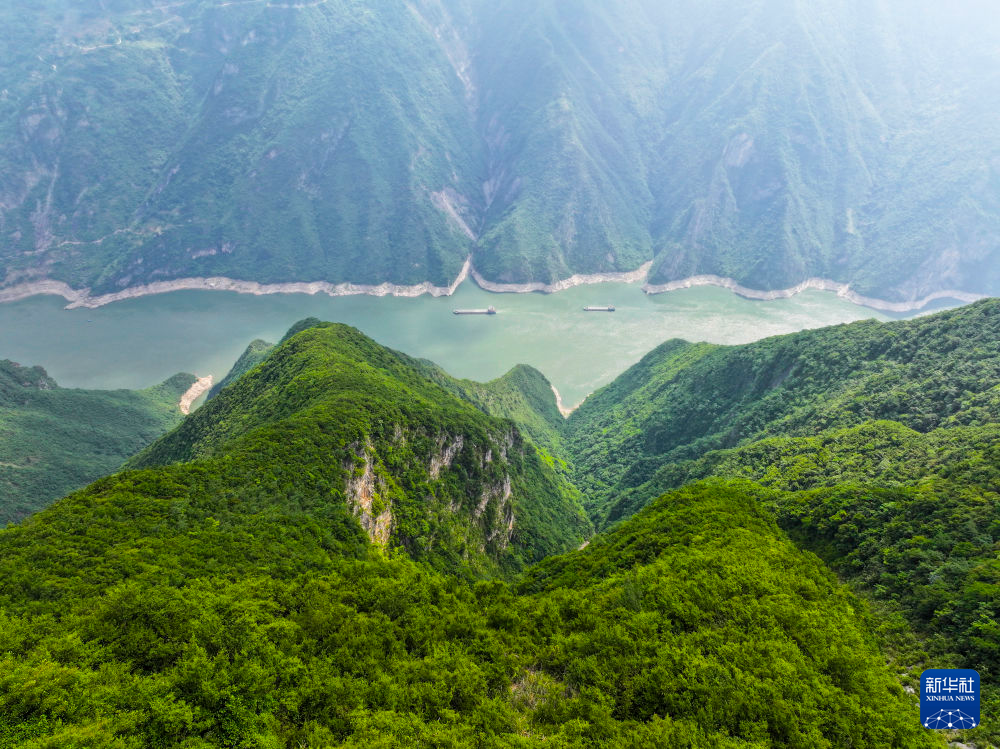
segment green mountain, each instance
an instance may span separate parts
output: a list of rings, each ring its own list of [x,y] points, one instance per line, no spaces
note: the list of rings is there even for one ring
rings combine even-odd
[[[565,438],[577,466],[577,484],[584,490],[596,517],[623,492],[645,484],[664,466],[768,436],[810,436],[831,428],[857,425],[886,418],[923,432],[940,427],[997,423],[1000,416],[1000,301],[987,300],[952,311],[912,320],[886,323],[866,321],[775,337],[740,346],[718,346],[673,340],[660,346],[610,384],[587,399],[567,421]],[[646,496],[655,497],[660,491],[652,486]]]
[[[266,517],[275,515],[352,525],[356,516],[371,542],[388,550],[400,548],[417,560],[447,571],[485,574],[516,570],[529,563],[579,545],[591,532],[576,491],[538,453],[510,420],[493,418],[451,394],[423,374],[427,364],[380,346],[347,326],[317,323],[290,336],[264,359],[173,430],[131,460],[127,467],[138,469],[192,462],[206,465],[205,484],[190,484],[184,494],[200,504],[208,497],[240,527],[248,508],[226,508],[227,496],[234,492]],[[130,497],[131,478],[107,490]]]
[[[928,2],[645,0],[472,3],[466,0],[279,2],[128,0],[93,5],[46,0],[0,8],[0,66],[7,72],[0,93],[0,281],[4,288],[49,278],[100,294],[158,281],[214,275],[259,282],[311,281],[449,285],[469,255],[480,276],[498,283],[551,282],[574,274],[633,270],[650,260],[653,285],[707,272],[759,289],[785,288],[814,275],[848,283],[861,294],[896,300],[914,300],[939,290],[1000,293],[1000,138],[991,104],[999,95],[996,12],[985,0],[970,0],[958,8]]]
[[[195,379],[192,375],[178,374],[158,386],[140,391],[118,390],[109,391],[60,388],[41,367],[24,367],[8,360],[0,360],[0,526],[19,520],[50,504],[55,500],[120,467],[123,462],[180,421],[179,399]]]
[[[455,380],[431,363],[427,373],[432,379],[489,414],[514,421],[536,445],[554,452],[561,451],[561,435],[564,419],[557,407],[551,383],[541,372],[527,365],[518,365],[501,377],[487,383],[480,383],[469,380]]]
[[[800,546],[819,554],[842,578],[851,581],[868,595],[900,611],[921,636],[923,648],[941,660],[980,671],[991,710],[1000,705],[1000,692],[992,685],[1000,671],[1000,564],[996,553],[1000,540],[1000,425],[941,428],[922,434],[893,421],[879,421],[845,429],[827,430],[814,437],[771,437],[729,450],[710,452],[697,460],[667,464],[645,485],[623,493],[610,512],[609,518],[626,517],[667,488],[710,477],[751,481],[775,491],[764,501],[781,525]]]
[[[250,343],[234,364],[226,376],[212,387],[207,396],[210,399],[214,397],[224,388],[244,374],[262,362],[274,347],[274,345],[260,339],[256,339]]]
[[[908,322],[846,324],[732,347],[668,341],[563,420],[546,378],[522,366],[487,384],[455,379],[433,364],[386,349],[347,326],[303,320],[276,346],[254,342],[219,394],[115,473],[0,534],[0,746],[505,746],[876,747],[945,746],[948,737],[921,729],[911,689],[925,666],[974,667],[983,675],[986,716],[1000,707],[995,678],[1000,671],[1000,453],[1000,300],[991,300]],[[960,739],[987,746],[998,739],[992,720]],[[581,498],[600,532],[593,538]]]
[[[762,491],[758,498],[798,546],[815,553],[859,592],[885,607],[890,626],[917,633],[918,645],[893,630],[885,635],[902,673],[912,675],[931,661],[979,670],[987,686],[1000,674],[1000,565],[996,559],[1000,541],[1000,301],[992,300],[925,318],[893,323],[860,323],[778,337],[743,346],[724,347],[669,341],[587,401],[567,420],[563,443],[573,455],[574,474],[598,528],[622,522],[669,490],[709,478],[752,482]],[[1000,706],[1000,691],[989,685],[983,691],[989,710]],[[982,740],[997,741],[995,728],[980,731]]]
[[[759,504],[750,486],[699,486],[669,496],[587,549],[551,559],[510,585],[501,581],[466,583],[370,545],[360,528],[285,500],[314,482],[299,470],[265,507],[246,500],[246,490],[220,474],[219,493],[187,491],[212,479],[223,463],[197,462],[127,474],[99,483],[0,535],[0,746],[482,746],[651,746],[728,747],[944,747],[942,738],[919,727],[916,710],[876,649],[865,605],[842,587],[814,556],[796,550]],[[238,451],[219,460],[233,463],[245,457]],[[111,487],[127,483],[127,500]]]

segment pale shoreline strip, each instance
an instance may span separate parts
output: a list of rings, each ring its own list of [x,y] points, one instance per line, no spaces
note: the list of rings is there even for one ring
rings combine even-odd
[[[389,283],[369,285],[346,282],[335,284],[323,281],[266,284],[223,277],[187,278],[154,282],[99,296],[90,296],[88,288],[77,290],[62,282],[50,280],[36,281],[0,289],[0,303],[16,301],[37,295],[58,295],[67,300],[66,309],[85,308],[93,309],[116,302],[145,296],[184,290],[205,290],[226,291],[254,295],[287,294],[301,293],[312,295],[323,293],[333,297],[357,295],[415,297],[426,294],[436,297],[451,296],[460,284],[468,278],[472,258],[467,258],[455,280],[448,286],[440,287],[428,282],[408,286]]]
[[[200,397],[210,390],[213,384],[213,377],[209,375],[197,379],[181,397],[178,405],[180,410],[183,414],[188,415],[194,402]]]
[[[582,401],[574,406],[567,408],[564,404],[561,395],[555,386],[550,384],[550,386],[555,397],[557,408],[565,420],[567,418],[581,405]]]
[[[738,295],[749,299],[767,301],[788,298],[808,290],[816,290],[836,293],[838,297],[858,305],[889,312],[906,312],[919,310],[931,302],[940,299],[952,299],[965,303],[974,302],[987,297],[983,295],[953,290],[945,290],[932,293],[919,300],[904,302],[894,302],[863,296],[850,289],[848,284],[839,283],[828,279],[810,278],[790,288],[766,291],[747,288],[737,283],[734,279],[710,275],[699,275],[676,281],[660,284],[643,284],[643,291],[649,294],[656,294],[701,286],[713,286],[727,289]]]
[[[75,289],[61,281],[43,280],[0,288],[0,303],[18,301],[35,295],[57,295],[67,300],[66,309],[97,308],[117,301],[182,290],[212,290],[257,295],[302,293],[312,295],[320,293],[335,297],[357,295],[415,297],[428,294],[434,297],[451,296],[469,276],[483,290],[495,293],[557,293],[577,286],[610,282],[637,283],[647,278],[653,261],[648,261],[633,271],[575,275],[550,284],[539,282],[517,284],[492,282],[481,276],[472,265],[470,256],[453,282],[447,286],[436,286],[429,282],[412,285],[386,283],[371,285],[344,282],[335,284],[323,281],[266,284],[223,277],[189,278],[155,282],[97,296],[91,296],[89,288]],[[766,301],[788,298],[808,290],[832,292],[849,302],[881,311],[903,313],[919,310],[937,299],[951,299],[965,304],[984,299],[986,295],[954,290],[937,291],[917,300],[895,302],[864,296],[850,289],[850,285],[821,278],[810,278],[790,288],[774,290],[758,290],[743,286],[731,278],[705,274],[660,284],[643,283],[642,290],[649,295],[702,286],[721,287],[747,299]]]
[[[0,303],[18,301],[35,295],[49,295],[60,296],[72,304],[76,304],[88,297],[89,292],[87,288],[76,290],[63,282],[51,280],[41,280],[16,285],[0,289]]]

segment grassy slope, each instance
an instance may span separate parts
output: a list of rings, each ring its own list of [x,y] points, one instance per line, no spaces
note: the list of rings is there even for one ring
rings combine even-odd
[[[137,391],[120,390],[110,391],[60,388],[40,367],[25,368],[8,361],[0,361],[0,525],[21,519],[68,493],[120,467],[126,459],[149,444],[182,419],[178,406],[179,398],[195,379],[191,375],[179,374],[156,387]]]

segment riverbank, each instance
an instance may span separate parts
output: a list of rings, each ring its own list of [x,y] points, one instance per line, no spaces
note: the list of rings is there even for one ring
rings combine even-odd
[[[89,289],[75,290],[67,284],[62,282],[49,280],[42,280],[12,286],[0,289],[0,303],[15,302],[35,296],[45,295],[60,296],[73,305],[88,297]]]
[[[574,275],[552,283],[535,282],[519,284],[493,282],[483,277],[472,265],[470,256],[453,282],[447,286],[437,286],[429,282],[412,285],[386,283],[371,285],[344,282],[335,284],[324,281],[276,283],[271,284],[220,277],[197,277],[155,282],[91,297],[89,289],[74,289],[65,283],[51,280],[36,281],[0,289],[0,303],[18,301],[35,295],[57,295],[67,300],[66,309],[86,308],[95,309],[118,301],[184,290],[229,291],[257,296],[276,294],[323,294],[333,297],[364,295],[372,296],[417,297],[426,294],[434,297],[451,296],[464,281],[470,278],[483,290],[494,293],[556,293],[584,285],[607,283],[643,283],[642,290],[650,295],[703,286],[712,286],[726,289],[744,298],[761,301],[771,301],[788,298],[809,290],[831,292],[854,304],[885,312],[904,313],[918,311],[936,300],[951,299],[965,304],[982,299],[984,295],[954,290],[937,291],[918,300],[895,302],[864,296],[852,290],[848,284],[820,278],[810,278],[792,287],[776,290],[759,290],[746,287],[731,278],[705,274],[660,284],[649,284],[646,280],[652,265],[650,260],[632,271]]]
[[[181,397],[178,405],[181,412],[187,416],[190,412],[192,406],[199,398],[210,390],[213,384],[213,376],[209,375],[197,379]]]
[[[711,286],[725,288],[742,297],[762,301],[773,301],[792,297],[805,291],[814,290],[832,292],[839,297],[855,304],[886,312],[905,313],[919,310],[936,300],[951,299],[964,303],[970,303],[983,299],[984,295],[952,290],[939,291],[926,296],[922,299],[906,302],[894,302],[863,296],[850,289],[849,285],[827,279],[811,278],[787,289],[765,291],[753,289],[740,285],[734,279],[712,275],[699,275],[663,284],[643,284],[643,291],[648,294],[656,294],[701,286]]]
[[[565,406],[560,393],[554,385],[550,385],[556,401],[556,405],[563,418],[568,418],[581,404],[589,395],[584,397],[584,399],[572,407],[567,407]]]
[[[565,407],[575,405],[665,340],[675,338],[716,343],[743,343],[771,335],[883,316],[828,293],[810,292],[778,302],[750,301],[723,289],[704,287],[658,296],[644,294],[639,283],[578,286],[555,294],[510,294],[502,298],[466,281],[449,297],[422,296],[415,298],[273,294],[264,296],[196,291],[151,295],[91,309],[66,310],[62,296],[44,295],[0,305],[0,357],[43,366],[60,382],[69,387],[142,389],[182,371],[223,378],[252,339],[279,341],[293,323],[308,317],[351,324],[383,344],[412,356],[433,360],[454,376],[485,382],[501,376],[517,363],[531,364],[559,388]],[[492,304],[499,308],[497,317],[453,316],[452,308],[486,308]],[[582,308],[595,302],[616,304],[613,314],[583,314]]]
[[[436,286],[430,282],[411,285],[385,283],[373,285],[344,282],[336,284],[324,281],[275,283],[271,284],[220,277],[194,277],[155,282],[128,288],[104,295],[91,296],[89,288],[75,289],[62,282],[50,280],[31,282],[0,289],[0,303],[17,301],[38,295],[60,295],[68,302],[66,309],[88,308],[95,309],[115,302],[152,295],[187,290],[210,291],[227,291],[258,296],[277,294],[325,294],[332,297],[363,295],[375,296],[416,297],[426,294],[434,297],[449,296],[468,278],[471,266],[471,256],[465,260],[460,273],[449,286]]]

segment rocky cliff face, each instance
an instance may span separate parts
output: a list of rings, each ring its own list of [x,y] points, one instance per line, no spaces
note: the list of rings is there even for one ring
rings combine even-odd
[[[345,465],[346,480],[346,498],[352,512],[373,544],[385,548],[389,542],[393,521],[391,500],[386,499],[388,493],[385,479],[374,471],[374,446],[368,443],[361,450],[361,454],[356,457],[361,462],[361,466],[354,465],[354,461]]]
[[[51,390],[57,387],[56,383],[41,366],[27,367],[8,360],[1,360],[0,365],[0,392],[10,392],[17,388],[25,388],[37,390]]]
[[[575,548],[591,531],[574,490],[540,458],[537,450],[511,422],[487,415],[426,377],[426,364],[384,348],[347,326],[322,324],[298,332],[269,352],[261,362],[226,387],[176,429],[132,461],[135,468],[214,460],[238,453],[259,479],[252,487],[268,485],[295,506],[323,517],[341,511],[350,515],[369,542],[382,551],[405,550],[411,557],[452,572],[494,574],[515,570],[555,549]]]

